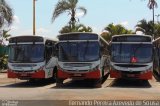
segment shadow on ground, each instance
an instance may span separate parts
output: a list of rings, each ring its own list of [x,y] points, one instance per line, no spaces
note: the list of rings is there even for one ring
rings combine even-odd
[[[150,83],[148,82],[150,81],[144,80],[130,79],[114,79],[109,85],[108,87],[112,87],[125,88],[151,88],[152,87]]]
[[[71,80],[70,78],[70,80],[66,82],[61,86],[60,87],[56,86],[55,86],[51,88],[62,89],[92,89],[99,88],[101,87],[97,87],[94,81],[93,83],[93,80]],[[107,79],[109,75],[108,73],[103,79],[101,84],[103,84]]]
[[[26,81],[18,82],[14,81],[16,82],[11,84],[0,85],[0,87],[13,88],[28,88],[41,87],[55,83],[55,80],[51,79],[46,79],[44,80],[39,80],[32,82],[26,80]]]
[[[54,88],[59,89],[94,89],[94,85],[91,81],[85,80],[70,80],[68,81],[62,84],[64,85],[60,86],[56,86],[52,87],[52,88],[56,89]]]
[[[157,72],[153,72],[153,75],[157,82],[160,82],[160,74],[159,76]]]

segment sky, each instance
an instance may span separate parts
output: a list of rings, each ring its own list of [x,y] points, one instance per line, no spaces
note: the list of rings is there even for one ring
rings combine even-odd
[[[116,24],[120,24],[129,29],[134,30],[135,30],[135,26],[138,22],[139,21],[143,19],[146,19],[147,21],[152,20],[152,11],[148,9],[147,5],[148,1],[149,0],[79,0],[78,5],[78,6],[82,6],[86,8],[88,13],[84,16],[83,17],[81,12],[77,12],[77,18],[79,18],[79,23],[81,23],[87,26],[90,26],[93,30],[93,32],[100,34],[107,25],[111,23]],[[61,15],[52,23],[51,24],[51,19],[53,11],[58,0],[37,0],[36,3],[36,35],[40,35],[52,38],[53,37],[54,38],[59,34],[59,30],[64,26],[68,24],[70,18],[67,13],[65,13]],[[9,27],[11,28],[10,33],[12,36],[25,35],[30,35],[32,34],[33,16],[33,0],[6,0],[6,1],[14,11],[14,21],[12,25]],[[155,10],[155,15],[160,14],[160,7],[156,9]],[[160,0],[157,0],[158,5],[160,6]],[[155,21],[157,21],[157,17],[155,17]],[[160,21],[160,16],[159,19]]]

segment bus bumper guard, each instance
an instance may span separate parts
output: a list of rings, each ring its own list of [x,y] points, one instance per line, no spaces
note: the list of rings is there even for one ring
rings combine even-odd
[[[24,78],[45,78],[45,71],[43,70],[39,70],[33,73],[27,72],[15,72],[11,70],[8,70],[8,74],[7,72],[8,76],[8,78],[21,78],[19,79]]]
[[[74,78],[87,79],[99,79],[101,77],[100,70],[93,71],[85,73],[76,73],[78,72],[74,73],[70,73],[60,70],[58,70],[57,77],[63,79],[70,78]]]
[[[121,72],[122,71],[111,70],[110,73],[110,77],[113,78],[129,78],[138,79],[147,80],[152,79],[152,71],[150,70],[146,71],[145,73],[133,74],[132,73],[128,74]]]

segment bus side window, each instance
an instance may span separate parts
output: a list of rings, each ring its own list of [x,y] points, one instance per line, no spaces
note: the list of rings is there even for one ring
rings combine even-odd
[[[58,57],[59,48],[59,44],[57,43],[54,44],[54,49],[53,50],[55,55],[53,55]]]
[[[52,56],[53,52],[53,49],[52,42],[46,42],[45,51],[46,62],[48,62]]]

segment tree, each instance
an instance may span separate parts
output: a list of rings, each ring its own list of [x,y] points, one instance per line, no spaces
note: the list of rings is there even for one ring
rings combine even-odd
[[[4,45],[6,44],[3,42],[8,40],[8,38],[12,35],[8,34],[9,30],[4,30],[3,29],[1,38],[2,42],[0,44],[0,69],[6,69],[7,67],[7,62],[8,58],[7,60],[8,56],[8,54],[7,56],[8,52],[8,47]]]
[[[145,19],[141,19],[143,20],[140,20],[136,26],[137,27],[144,29],[144,33],[147,35],[152,35],[153,31],[152,30],[153,26],[152,21],[147,22]]]
[[[7,33],[11,30],[3,30],[2,33],[0,41],[0,45],[5,45],[5,43],[4,42],[8,40],[8,39],[11,35]]]
[[[107,39],[105,40],[110,41],[112,36],[115,35],[125,34],[129,34],[133,33],[132,30],[129,30],[124,27],[123,26],[119,24],[115,25],[112,23],[110,24],[103,29],[108,33],[102,33],[101,36],[105,38],[103,39]]]
[[[110,41],[112,37],[110,33],[107,31],[103,31],[101,34],[101,35],[108,43]]]
[[[140,28],[143,29],[145,34],[148,35],[152,35],[153,31],[152,32],[153,25],[152,21],[148,21],[148,23],[145,19],[141,19],[143,20],[140,20],[136,26],[137,28],[138,26],[140,30]],[[155,38],[160,37],[160,23],[155,23],[154,27],[155,31],[154,32]]]
[[[156,23],[155,26],[155,38],[156,38],[160,37],[160,23]]]
[[[92,32],[92,28],[90,27],[88,27],[82,24],[77,24],[79,25],[76,24],[74,28],[70,27],[70,24],[69,26],[67,25],[62,28],[62,29],[58,32],[62,34],[63,33],[76,32]]]
[[[78,0],[59,0],[59,2],[57,3],[53,12],[52,18],[52,22],[54,22],[55,19],[60,15],[64,13],[68,13],[70,16],[70,18],[69,25],[74,28],[76,21],[76,11],[79,10],[83,12],[84,14],[84,16],[87,12],[87,10],[83,7],[81,6],[77,7]]]
[[[10,25],[13,21],[13,12],[9,5],[4,1],[6,0],[0,0],[0,28],[2,28],[4,24],[5,25]]]
[[[155,17],[154,13],[154,9],[158,7],[158,5],[156,1],[157,0],[149,0],[148,5],[147,5],[150,10],[151,8],[153,17],[153,21],[152,25],[153,23],[152,32],[154,38],[155,38],[154,35],[155,31],[154,33],[154,15]]]

